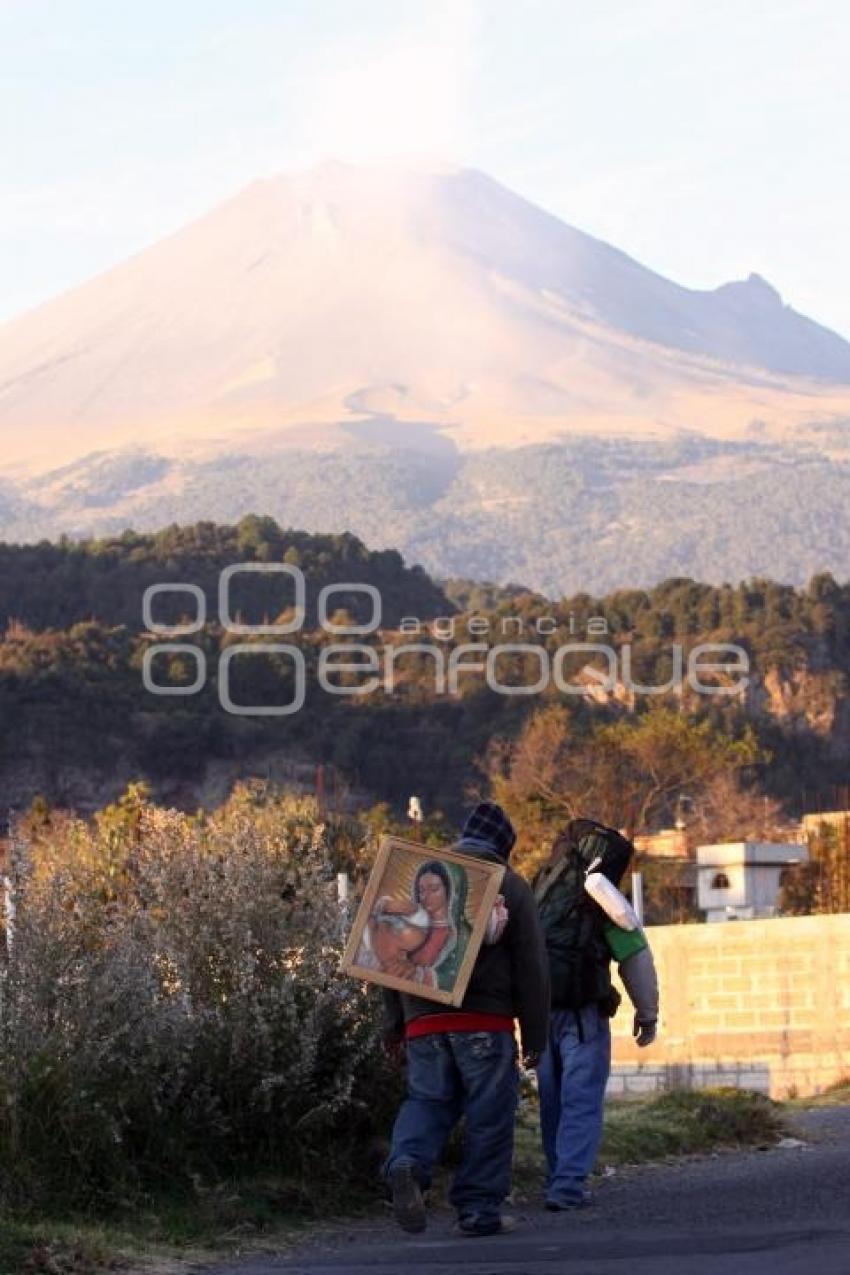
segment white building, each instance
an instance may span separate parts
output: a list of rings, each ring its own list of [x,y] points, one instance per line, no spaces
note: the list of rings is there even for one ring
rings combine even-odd
[[[698,907],[705,912],[707,922],[774,916],[776,912],[784,874],[791,866],[808,859],[808,848],[800,843],[744,842],[700,846],[697,850],[697,883]]]

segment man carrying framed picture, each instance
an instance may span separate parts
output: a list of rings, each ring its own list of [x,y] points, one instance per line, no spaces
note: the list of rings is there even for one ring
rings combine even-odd
[[[515,1019],[520,1023],[524,1066],[535,1068],[546,1042],[549,1007],[548,960],[534,897],[528,884],[506,864],[517,835],[501,807],[486,801],[473,809],[452,852],[505,868],[489,929],[473,963],[461,1004],[443,1004],[385,987],[385,1045],[400,1056],[403,1045],[407,1062],[407,1093],[394,1124],[391,1146],[384,1170],[392,1195],[394,1214],[402,1229],[416,1234],[427,1225],[423,1193],[430,1185],[434,1167],[455,1124],[465,1116],[463,1155],[448,1196],[457,1213],[460,1234],[486,1237],[513,1229],[513,1220],[503,1216],[500,1208],[510,1189],[518,1079]],[[429,884],[436,894],[439,881]]]

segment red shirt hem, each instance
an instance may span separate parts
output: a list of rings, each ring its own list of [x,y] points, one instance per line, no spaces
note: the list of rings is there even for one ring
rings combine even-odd
[[[514,1031],[514,1019],[504,1015],[481,1013],[470,1011],[462,1011],[452,1013],[439,1013],[424,1015],[412,1020],[405,1025],[405,1038],[409,1039],[440,1032]]]

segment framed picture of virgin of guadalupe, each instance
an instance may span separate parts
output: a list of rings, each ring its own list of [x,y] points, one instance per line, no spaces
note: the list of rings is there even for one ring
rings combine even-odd
[[[503,901],[499,893],[504,873],[504,866],[446,849],[438,850],[394,837],[383,838],[340,965],[343,973],[443,1004],[460,1006],[481,944],[501,932],[499,914]]]

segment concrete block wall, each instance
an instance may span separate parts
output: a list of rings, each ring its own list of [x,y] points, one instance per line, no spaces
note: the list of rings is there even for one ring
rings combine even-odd
[[[615,976],[625,1000],[613,1024],[613,1059],[609,1093],[618,1096],[644,1094],[673,1088],[728,1085],[759,1090],[777,1098],[815,1095],[839,1080],[850,1078],[850,914],[648,928],[647,932],[658,970],[661,995],[661,1021],[658,1041],[642,1051],[632,1041],[630,1004]]]

